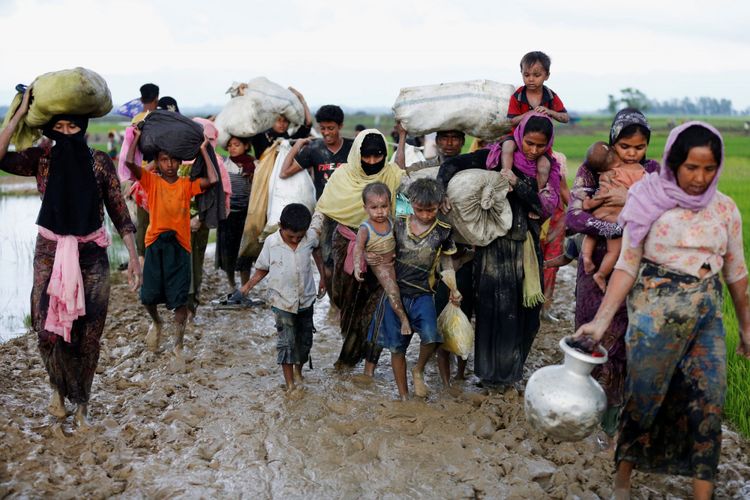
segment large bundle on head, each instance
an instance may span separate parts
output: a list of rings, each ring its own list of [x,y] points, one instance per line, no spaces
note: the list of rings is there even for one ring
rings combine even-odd
[[[200,147],[204,140],[204,133],[203,126],[189,118],[175,112],[163,110],[156,110],[149,113],[143,122],[139,149],[147,156],[155,157],[161,151],[167,152],[171,156],[182,161],[194,161],[190,174],[191,179],[207,176],[207,165],[200,151]],[[226,218],[225,204],[223,202],[223,188],[219,176],[219,181],[207,191],[195,198],[198,204],[200,218],[207,226],[212,228],[217,227],[218,221]],[[218,164],[215,153],[212,147],[209,143],[206,148],[209,156],[216,168]]]
[[[18,149],[24,149],[31,146],[41,135],[40,128],[46,124],[56,115],[63,114],[84,115],[90,117],[100,117],[106,115],[112,108],[111,95],[105,80],[96,72],[80,67],[47,73],[36,78],[31,84],[33,97],[29,110],[11,139]],[[18,94],[11,104],[3,124],[4,128],[21,102],[22,94]]]
[[[504,236],[512,226],[512,212],[507,199],[509,185],[506,179],[498,172],[476,169],[468,169],[455,174],[448,184],[447,192],[452,208],[447,217],[454,230],[454,237],[457,242],[481,246],[485,246],[498,237]],[[436,178],[440,167],[433,167],[420,170],[403,177],[399,192],[407,192],[409,185],[418,178]]]
[[[418,136],[441,130],[460,130],[469,135],[486,140],[495,140],[510,131],[510,123],[506,116],[510,97],[515,89],[511,84],[503,84],[488,80],[475,80],[471,81],[402,88],[393,107],[395,117],[411,135]]]
[[[263,77],[258,77],[245,84],[234,83],[228,92],[234,96],[225,106],[216,118],[215,123],[220,132],[219,143],[222,147],[226,146],[230,136],[244,137],[250,137],[263,132],[273,126],[277,116],[282,115],[288,119],[292,130],[304,123],[305,113],[304,108],[298,97],[289,90]]]

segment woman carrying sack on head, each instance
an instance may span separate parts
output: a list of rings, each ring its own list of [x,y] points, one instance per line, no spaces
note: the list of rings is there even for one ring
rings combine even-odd
[[[43,128],[44,135],[56,142],[51,149],[31,147],[17,153],[8,151],[11,136],[28,111],[32,91],[30,87],[25,93],[19,107],[0,134],[0,169],[16,175],[35,176],[42,203],[37,222],[39,228],[34,257],[34,280],[31,297],[32,328],[38,335],[39,349],[53,389],[49,410],[52,415],[62,419],[67,415],[64,403],[65,397],[78,406],[74,417],[79,425],[87,425],[87,409],[92,383],[99,357],[100,341],[106,318],[110,291],[109,264],[106,249],[111,240],[104,226],[104,207],[124,241],[129,253],[128,281],[134,292],[141,282],[141,271],[135,248],[134,227],[125,204],[114,164],[106,153],[89,149],[85,139],[88,116],[56,115]]]

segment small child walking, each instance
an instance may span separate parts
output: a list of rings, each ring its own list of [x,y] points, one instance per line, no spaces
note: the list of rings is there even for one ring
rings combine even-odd
[[[558,95],[543,84],[549,78],[551,61],[548,55],[539,51],[533,51],[524,55],[520,63],[520,67],[524,85],[518,88],[510,98],[507,116],[511,121],[513,128],[517,127],[527,113],[534,112],[544,114],[561,123],[566,123],[570,120],[566,110]],[[513,136],[509,135],[502,140],[501,166],[504,171],[510,172],[513,165],[514,152],[522,145],[515,143]],[[539,189],[544,188],[548,181],[551,165],[549,158],[543,154],[537,161],[537,184]]]
[[[281,364],[287,391],[295,389],[295,383],[302,380],[301,367],[308,361],[313,340],[313,305],[316,298],[325,295],[325,282],[322,278],[316,292],[311,259],[313,258],[321,277],[324,276],[323,262],[316,231],[309,230],[312,216],[303,204],[293,203],[283,208],[279,222],[279,230],[266,238],[261,251],[255,263],[255,270],[249,281],[242,285],[239,292],[244,296],[266,277],[270,303],[275,316],[277,334],[277,363]]]
[[[390,217],[391,211],[391,191],[383,182],[374,182],[365,187],[362,194],[365,211],[368,215],[368,220],[361,224],[358,231],[353,254],[354,266],[354,277],[359,281],[364,281],[360,264],[363,258],[364,252],[374,253],[382,256],[383,263],[379,265],[370,265],[372,270],[383,288],[393,310],[401,322],[401,335],[412,335],[410,324],[402,303],[397,282],[394,263],[396,244],[393,231],[393,222]]]
[[[591,213],[596,218],[610,222],[616,222],[622,208],[621,206],[606,206],[603,199],[599,195],[603,195],[613,188],[620,187],[630,188],[633,184],[642,179],[646,172],[643,166],[639,163],[632,164],[620,162],[616,154],[606,142],[598,141],[591,146],[587,152],[586,163],[592,171],[599,174],[599,188],[593,197],[583,199],[583,209]],[[607,250],[597,271],[592,258],[597,242],[597,237],[587,235],[582,239],[581,252],[585,272],[589,274],[593,273],[593,279],[602,291],[606,291],[607,279],[613,270],[621,251],[622,238],[607,239]]]
[[[425,365],[443,340],[437,328],[437,316],[434,300],[437,277],[437,265],[441,265],[443,273],[453,273],[452,255],[457,251],[451,236],[451,225],[437,219],[438,208],[444,197],[444,191],[440,183],[433,179],[418,179],[409,188],[407,193],[412,205],[414,214],[397,218],[394,227],[394,235],[396,242],[396,276],[402,302],[413,331],[418,333],[421,341],[418,360],[412,371],[414,391],[419,398],[427,396],[428,390],[423,377]],[[374,314],[368,334],[368,340],[390,350],[392,367],[400,398],[404,400],[408,399],[408,392],[405,355],[413,335],[402,335],[400,320],[384,295]],[[459,291],[451,291],[450,301],[460,305],[461,297]]]
[[[217,170],[207,151],[208,138],[200,145],[200,153],[208,166],[207,176],[193,181],[185,177],[179,177],[178,172],[181,162],[164,151],[158,153],[156,161],[159,174],[145,169],[134,162],[134,157],[141,134],[140,128],[135,126],[133,146],[128,149],[125,164],[146,191],[149,201],[150,219],[145,238],[146,247],[140,300],[153,320],[146,337],[147,348],[154,352],[158,349],[162,327],[162,322],[157,309],[157,304],[166,304],[167,308],[175,312],[174,320],[176,325],[174,355],[181,360],[183,347],[183,340],[188,310],[187,304],[191,278],[191,249],[190,206],[192,197],[201,193],[218,182]]]

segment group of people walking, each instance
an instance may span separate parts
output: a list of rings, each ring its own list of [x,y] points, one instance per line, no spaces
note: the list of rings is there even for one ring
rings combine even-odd
[[[568,194],[559,154],[553,151],[554,121],[568,121],[561,99],[543,84],[549,76],[549,57],[535,51],[520,62],[524,84],[514,95],[507,115],[515,127],[511,135],[476,151],[460,155],[466,137],[458,129],[437,132],[438,156],[427,165],[404,165],[405,131],[401,127],[396,161],[388,161],[385,137],[376,129],[363,130],[352,140],[341,136],[344,114],[337,105],[322,106],[314,116],[323,138],[307,139],[313,122],[306,105],[306,123],[279,175],[311,175],[318,199],[314,212],[294,202],[283,209],[278,233],[267,237],[254,261],[238,253],[256,165],[250,147],[258,158],[276,138],[289,138],[283,120],[261,137],[231,137],[227,146],[229,157],[215,165],[205,140],[199,151],[208,166],[206,176],[193,181],[178,176],[179,160],[159,153],[152,171],[135,160],[139,128],[124,161],[147,195],[151,219],[144,230],[145,257],[141,298],[153,320],[148,342],[158,347],[161,321],[155,306],[161,302],[177,312],[176,353],[181,352],[191,278],[190,199],[224,178],[229,215],[219,225],[217,260],[233,289],[237,269],[241,277],[240,297],[265,278],[278,333],[278,358],[288,388],[296,387],[312,347],[312,306],[326,291],[340,314],[342,348],[336,364],[341,367],[365,362],[365,375],[373,376],[383,348],[388,348],[399,396],[409,397],[405,352],[414,333],[420,337],[419,357],[412,372],[414,392],[421,397],[429,391],[422,372],[436,351],[442,383],[451,384],[450,354],[443,350],[435,318],[448,301],[458,304],[475,323],[474,375],[487,387],[519,383],[545,307],[542,293],[555,285],[544,281],[544,266],[564,252],[569,259],[578,256],[575,314],[576,336],[588,336],[608,349],[609,360],[595,375],[609,397],[603,429],[617,439],[615,494],[627,497],[633,468],[693,476],[696,496],[709,499],[717,472],[721,439],[721,415],[726,383],[726,357],[722,316],[722,277],[733,299],[740,327],[739,353],[750,359],[750,308],[740,215],[735,203],[716,189],[726,159],[721,134],[709,124],[691,121],[672,130],[661,163],[646,158],[652,131],[645,116],[635,108],[618,111],[605,144],[590,151]],[[116,168],[107,154],[90,149],[84,139],[88,117],[57,115],[43,129],[55,146],[8,152],[11,135],[30,107],[31,88],[0,136],[0,168],[16,175],[35,176],[42,200],[34,262],[32,324],[52,387],[51,414],[65,418],[65,398],[77,405],[76,420],[84,425],[109,298],[108,236],[102,225],[105,208],[129,250],[128,279],[134,291],[142,284],[134,224],[127,209]],[[508,181],[512,224],[507,233],[484,246],[457,245],[444,215],[452,208],[445,192],[455,174],[470,169],[497,171]],[[412,212],[394,217],[395,201],[404,175],[428,166],[440,166],[436,179],[416,180],[405,192]],[[613,272],[602,280],[594,278],[614,239],[622,239]],[[620,171],[642,169],[642,178],[631,185],[617,181]],[[458,289],[449,289],[437,279],[439,271],[456,274]],[[588,236],[592,250],[573,251],[576,233]],[[611,208],[617,216],[599,218],[591,202]],[[603,189],[601,180],[608,170],[614,180]],[[313,261],[322,279],[317,287],[313,281]],[[459,364],[457,377],[464,376],[465,363]]]

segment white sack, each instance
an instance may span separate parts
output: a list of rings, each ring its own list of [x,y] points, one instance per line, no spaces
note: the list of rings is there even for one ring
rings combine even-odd
[[[300,125],[304,123],[305,112],[302,103],[290,90],[271,81],[264,77],[258,77],[244,84],[235,82],[228,92],[232,95],[236,95],[224,107],[216,117],[215,124],[219,131],[218,144],[225,148],[230,136],[249,137],[259,134],[272,127],[277,117],[283,114],[290,122],[290,133]]]
[[[447,193],[452,207],[448,219],[454,230],[469,244],[480,246],[486,246],[495,239],[505,235],[510,229],[512,225],[512,211],[506,197],[509,190],[509,183],[499,172],[477,169],[468,169],[455,174],[448,184]]]
[[[471,136],[486,140],[495,140],[510,131],[510,121],[506,118],[509,100],[515,89],[512,85],[486,80],[471,81],[402,88],[393,107],[395,118],[413,137],[443,130],[460,130]]]
[[[300,203],[306,206],[312,213],[316,204],[316,191],[311,177],[306,170],[295,174],[285,179],[279,177],[283,163],[292,148],[289,141],[283,140],[280,144],[273,171],[269,183],[269,198],[266,227],[278,224],[283,208],[292,203]]]

